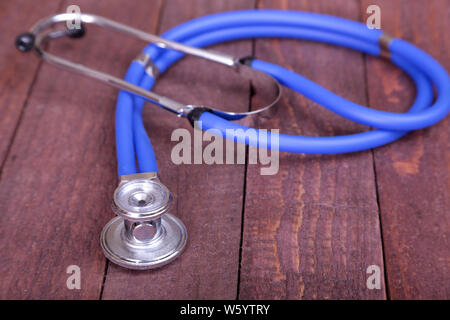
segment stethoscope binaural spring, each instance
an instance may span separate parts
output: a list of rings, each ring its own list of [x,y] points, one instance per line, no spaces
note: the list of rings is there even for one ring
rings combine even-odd
[[[43,32],[51,25],[74,19],[76,14],[62,14],[41,20],[27,33],[18,37],[17,44],[22,51],[34,49],[42,57],[52,63],[105,82],[122,90],[119,94],[116,109],[116,139],[119,177],[120,181],[113,198],[113,210],[118,216],[109,222],[102,232],[101,243],[106,256],[112,261],[127,268],[148,269],[164,265],[179,256],[185,247],[187,239],[186,229],[180,220],[167,213],[172,197],[169,191],[158,179],[155,155],[142,121],[142,109],[146,100],[158,105],[180,116],[187,117],[192,124],[201,120],[203,130],[215,129],[221,137],[255,146],[271,148],[269,136],[266,141],[260,141],[260,135],[250,136],[242,135],[248,128],[231,121],[266,110],[275,105],[281,94],[280,84],[302,94],[341,116],[378,129],[367,132],[338,137],[309,137],[280,134],[277,147],[281,151],[297,153],[343,153],[360,151],[381,146],[401,138],[409,131],[428,127],[443,119],[450,111],[450,81],[446,70],[428,54],[405,41],[393,38],[379,30],[368,29],[364,24],[340,18],[313,13],[273,10],[245,10],[210,15],[186,22],[166,32],[161,38],[98,16],[83,14],[79,17],[83,23],[95,23],[151,42],[131,64],[124,80],[73,63],[45,52],[40,45],[46,39],[64,36],[81,36],[83,28],[78,33],[65,30]],[[260,37],[295,38],[323,42],[353,49],[372,55],[386,57],[412,77],[417,88],[416,100],[407,113],[393,113],[375,110],[351,102],[329,91],[296,73],[279,66],[250,57],[241,59],[199,48],[223,42]],[[185,54],[190,54],[226,65],[251,78],[262,78],[270,97],[266,106],[248,113],[234,113],[211,107],[183,104],[150,91],[160,75]],[[232,130],[233,136],[226,133],[228,128],[245,130]],[[434,98],[433,85],[438,93]]]

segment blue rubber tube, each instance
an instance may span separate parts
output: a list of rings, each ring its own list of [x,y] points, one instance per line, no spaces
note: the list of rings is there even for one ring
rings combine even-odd
[[[340,153],[360,151],[380,146],[391,142],[403,136],[407,132],[395,132],[376,130],[375,131],[345,136],[321,138],[309,137],[299,137],[295,149],[290,146],[284,146],[285,142],[291,142],[293,138],[285,139],[285,135],[280,135],[280,151],[298,152],[305,153]],[[416,112],[428,106],[432,100],[433,94],[431,85],[423,75],[412,67],[406,64],[402,65],[399,61],[399,66],[410,74],[411,77],[415,80],[418,91],[417,98],[410,112]],[[257,60],[254,60],[252,67],[272,75],[279,80],[281,84],[287,85],[292,89],[303,92],[301,86],[294,86],[298,80],[307,81],[311,84],[316,85],[315,83],[278,66]],[[240,128],[246,130],[247,128],[227,121],[217,116],[205,113],[201,118],[204,130],[216,128],[220,130],[225,138],[225,129],[235,129]],[[225,40],[217,33],[207,36],[203,35],[185,42],[190,45],[200,46],[206,44],[210,45],[212,40],[221,41]],[[183,56],[178,53],[173,51],[165,56],[166,59],[161,64],[160,58],[154,61],[160,68],[166,69],[172,63]],[[310,39],[325,41],[326,39],[331,37],[330,33],[316,32],[314,38],[308,29],[305,31]],[[236,32],[232,29],[229,33],[234,40],[239,37],[247,36],[248,32]],[[353,39],[342,37],[341,41],[343,41],[347,47],[354,47],[355,43]],[[372,47],[366,46],[367,53],[376,53],[376,50]],[[233,139],[241,142],[246,141],[243,136]],[[141,86],[147,89],[152,89],[142,82]],[[256,30],[249,30],[253,35]],[[274,68],[279,72],[277,73],[272,70]],[[284,31],[280,27],[278,32]],[[143,79],[149,76],[144,74]],[[337,41],[333,37],[331,41]],[[292,28],[287,31],[292,32]],[[286,77],[286,75],[291,75],[291,77]],[[287,79],[291,79],[289,84]],[[258,145],[253,142],[252,145]]]
[[[342,98],[301,76],[278,66],[255,59],[251,67],[271,74],[283,84],[321,103],[331,110],[358,122],[388,130],[378,130],[345,136],[333,137],[301,137],[280,134],[280,151],[308,153],[337,153],[359,151],[383,145],[402,137],[407,131],[430,125],[442,119],[448,112],[450,105],[448,76],[445,70],[426,53],[401,40],[394,40],[391,45],[392,61],[412,77],[417,87],[417,97],[408,114],[399,114],[379,111],[360,106]],[[195,19],[174,28],[162,35],[166,38],[193,46],[202,47],[222,42],[255,37],[281,37],[305,39],[330,43],[358,50],[376,56],[380,54],[378,40],[382,32],[378,30],[370,30],[363,24],[339,18],[316,14],[286,11],[268,10],[253,10],[223,13]],[[135,141],[140,168],[142,162],[155,157],[150,144],[138,142],[148,140],[140,118],[144,100],[135,96],[132,102],[134,106],[133,126],[139,130],[134,129]],[[143,51],[150,55],[156,66],[163,72],[184,55],[175,51],[161,49],[149,44]],[[204,130],[215,129],[225,137],[225,129],[248,128],[230,122],[205,111],[200,118]],[[146,74],[141,65],[141,70],[136,71],[140,77],[139,85],[147,90],[152,88],[154,80]],[[432,108],[428,108],[432,102],[433,94],[431,83],[425,74],[434,81],[439,92],[439,96]],[[230,138],[239,141],[258,146],[260,142],[238,135]],[[393,123],[383,123],[392,120],[398,121]],[[139,158],[139,149],[143,150]],[[417,67],[417,58],[420,62]]]
[[[138,162],[139,172],[158,172],[156,157],[150,140],[145,129],[142,118],[142,113],[144,104],[137,102],[138,97],[134,96],[133,99],[134,108],[133,109],[133,121],[134,143],[136,150],[137,158]],[[143,85],[147,86],[152,87],[154,82],[153,78],[148,77],[146,80],[150,82]]]
[[[248,33],[241,36],[241,31],[237,32],[237,27],[242,28],[245,34],[245,27],[256,23],[261,31],[251,37],[260,37],[266,35],[273,37],[281,37],[285,36],[303,39],[304,35],[301,30],[295,35],[292,31],[287,34],[282,30],[282,26],[316,28],[310,31],[327,31],[333,33],[333,37],[328,37],[328,40],[316,40],[341,45],[340,40],[335,38],[343,35],[350,36],[357,40],[362,40],[377,47],[376,51],[367,52],[364,48],[355,48],[370,54],[379,55],[380,50],[377,42],[382,33],[378,30],[370,30],[364,24],[330,16],[300,12],[269,10],[253,10],[224,13],[200,18],[183,24],[163,35],[169,39],[191,43],[190,41],[185,41],[189,35],[198,34],[213,33],[216,28],[224,28],[231,26],[235,29],[231,32],[214,34],[214,38],[199,47],[215,43],[245,38],[249,37]],[[450,81],[447,72],[431,57],[423,51],[404,41],[396,39],[391,44],[394,62],[405,59],[415,65],[431,79],[435,82],[440,94],[437,103],[419,113],[412,114],[396,113],[374,110],[354,103],[342,98],[312,82],[308,91],[313,100],[318,102],[333,112],[357,122],[381,129],[403,131],[420,129],[431,125],[439,121],[450,112]],[[173,52],[165,53],[165,57],[160,58],[161,50],[150,44],[144,51],[150,55],[163,73],[173,62],[174,57],[182,57],[182,54]]]
[[[407,132],[393,132],[377,130],[371,133],[365,133],[341,137],[326,138],[326,150],[320,152],[321,145],[311,149],[308,145],[322,138],[306,139],[308,144],[296,152],[329,153],[350,152],[363,150],[385,144],[394,141],[402,136]],[[415,72],[413,68],[400,65],[402,68],[407,70],[416,82],[419,94],[414,105],[411,110],[415,111],[420,110],[431,103],[433,95],[430,83],[419,72]],[[198,46],[205,45],[209,45],[213,42],[224,41],[223,37],[229,34],[232,40],[249,36],[257,33],[257,27],[250,29],[246,28],[237,33],[235,30],[224,30],[207,35],[200,36],[185,42],[190,45]],[[281,67],[255,60],[252,66],[257,69],[273,75],[283,84],[287,84],[284,80],[288,74],[294,75],[305,81],[315,85],[316,84]],[[300,35],[313,40],[318,40],[325,41],[329,39],[335,43],[337,38],[348,47],[355,48],[359,45],[361,41],[342,36],[339,38],[334,37],[328,33],[308,30],[305,29]],[[154,61],[163,71],[171,64],[183,56],[182,54],[172,51],[164,56],[163,64],[160,59]],[[230,128],[244,128],[225,121],[214,122],[214,125],[209,125],[210,118],[206,118],[206,123],[203,124],[205,128],[210,129],[219,124],[227,124],[223,129]],[[284,36],[292,34],[293,28],[284,29],[279,27],[277,30],[271,28],[272,34],[277,31],[279,37],[283,31],[287,31]],[[367,53],[376,54],[380,49],[373,45],[366,45],[364,48]],[[141,82],[141,87],[148,89],[152,88]],[[277,68],[280,76],[271,70],[271,68]],[[291,82],[295,84],[298,79],[294,78]],[[332,148],[328,147],[331,143],[336,145]],[[144,74],[142,79],[146,79],[148,75]],[[205,117],[200,119],[205,121]],[[366,141],[366,143],[361,143],[361,141]]]
[[[325,137],[317,137],[297,136],[282,134],[279,135],[279,150],[284,152],[322,154],[330,154],[354,152],[361,151],[381,146],[392,142],[404,136],[407,132],[377,130],[343,136]],[[202,121],[202,130],[218,130],[221,137],[248,144],[254,146],[260,146],[260,142],[251,136],[245,134],[249,128],[238,124],[227,121],[209,112],[205,112],[200,116],[199,121]],[[418,89],[416,99],[409,113],[416,113],[427,107],[432,100],[433,96],[433,91],[430,82],[419,72],[409,65],[405,64],[401,67],[413,78]],[[270,132],[267,137],[268,141],[262,143],[264,147],[271,148],[271,139]],[[227,134],[226,129],[234,130],[232,135]],[[268,64],[265,62],[255,60],[254,63]],[[256,137],[260,137],[258,131]],[[236,129],[243,129],[237,132]]]
[[[157,166],[156,159],[152,145],[144,126],[142,118],[142,114],[143,104],[138,105],[133,101],[137,97],[125,91],[120,90],[116,108],[116,140],[118,164],[118,173],[119,177],[123,175],[132,174],[139,172],[157,172]],[[126,81],[133,84],[138,85],[145,71],[143,67],[140,63],[134,61],[132,64],[125,77]],[[136,157],[139,164],[138,169],[136,166]],[[153,79],[149,86],[153,85]]]
[[[120,90],[116,105],[116,117],[115,121],[116,141],[116,149],[118,165],[118,173],[119,177],[123,175],[133,174],[137,172],[135,158],[133,135],[133,128],[132,124],[133,118],[133,96],[126,92]],[[140,78],[142,77],[142,67],[137,62],[133,62],[127,72],[124,79],[131,83],[138,83]]]

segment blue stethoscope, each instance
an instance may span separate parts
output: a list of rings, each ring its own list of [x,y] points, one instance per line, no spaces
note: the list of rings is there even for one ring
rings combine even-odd
[[[373,30],[361,23],[335,17],[313,13],[273,10],[245,10],[210,15],[186,22],[166,32],[161,38],[98,16],[87,14],[60,14],[39,21],[30,31],[18,37],[16,44],[21,51],[28,51],[34,48],[39,55],[51,63],[97,79],[121,89],[117,100],[116,113],[116,135],[119,183],[113,198],[113,209],[118,216],[105,225],[101,238],[101,244],[106,256],[112,261],[124,267],[135,269],[147,269],[162,266],[180,255],[188,241],[185,227],[179,219],[167,213],[172,197],[168,189],[159,181],[155,154],[142,121],[142,111],[146,99],[180,116],[187,117],[192,124],[201,120],[203,130],[214,129],[221,137],[255,146],[265,146],[272,149],[271,140],[260,141],[261,135],[248,136],[243,134],[248,128],[232,121],[245,117],[249,113],[233,113],[207,107],[187,105],[159,95],[151,91],[158,76],[186,54],[194,55],[226,65],[237,70],[250,69],[270,76],[276,87],[280,84],[301,94],[343,117],[377,129],[371,131],[343,136],[327,137],[311,137],[280,134],[277,149],[285,152],[326,154],[356,152],[381,146],[397,140],[410,131],[428,127],[443,119],[450,110],[450,79],[445,69],[431,56],[406,41],[392,38],[380,30]],[[370,109],[347,100],[331,92],[298,74],[279,66],[253,58],[238,59],[221,53],[200,49],[218,43],[243,39],[263,37],[290,38],[312,40],[346,47],[372,55],[387,58],[407,73],[414,80],[417,90],[415,102],[407,113],[394,113]],[[81,37],[85,29],[44,31],[55,23],[78,19],[84,23],[95,23],[151,42],[130,66],[124,80],[85,67],[47,53],[40,47],[44,40],[61,36]],[[278,90],[273,101],[254,113],[268,109],[279,99]],[[438,92],[435,98],[433,88]]]

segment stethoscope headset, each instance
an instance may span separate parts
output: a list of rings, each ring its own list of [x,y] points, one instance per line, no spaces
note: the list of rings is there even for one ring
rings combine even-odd
[[[280,97],[282,86],[292,89],[343,117],[376,128],[371,131],[343,136],[327,137],[311,137],[280,134],[276,148],[283,152],[328,154],[356,152],[378,147],[392,142],[402,137],[410,131],[428,127],[443,119],[450,110],[450,79],[445,69],[429,55],[406,41],[392,38],[380,30],[370,29],[365,24],[325,15],[303,12],[272,10],[246,10],[215,14],[195,19],[173,28],[160,37],[138,30],[105,18],[89,14],[67,13],[55,15],[41,20],[28,31],[17,38],[16,47],[23,52],[34,49],[40,57],[53,64],[106,83],[120,89],[116,107],[116,137],[119,184],[113,195],[112,207],[117,216],[106,225],[101,234],[101,246],[107,258],[124,267],[134,269],[151,269],[167,264],[181,254],[187,242],[187,233],[184,225],[179,219],[168,213],[172,199],[171,193],[159,180],[155,155],[142,120],[142,112],[145,101],[149,101],[181,117],[186,117],[193,125],[201,120],[203,130],[214,129],[219,136],[253,146],[273,149],[269,133],[266,141],[261,141],[259,135],[247,136],[242,133],[248,128],[232,121],[265,111],[274,106]],[[310,40],[342,46],[387,59],[405,71],[413,80],[417,89],[416,98],[408,113],[394,113],[370,109],[347,100],[331,92],[298,74],[277,65],[250,57],[240,59],[221,53],[200,48],[228,41],[263,37],[292,38]],[[249,112],[229,112],[214,108],[181,103],[150,91],[158,77],[186,54],[192,55],[219,63],[232,68],[244,76],[260,80],[267,89],[270,103]],[[138,38],[150,43],[131,64],[123,80],[69,61],[51,54],[41,48],[45,40],[66,36],[76,38],[84,36],[84,24],[90,23],[100,25]],[[77,19],[82,22],[80,29],[48,30],[52,25]]]

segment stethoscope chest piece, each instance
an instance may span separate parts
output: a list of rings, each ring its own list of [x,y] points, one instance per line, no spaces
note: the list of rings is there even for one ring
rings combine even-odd
[[[101,246],[107,258],[111,261],[123,267],[134,269],[150,269],[160,267],[172,261],[182,253],[187,241],[187,231],[181,220],[167,213],[172,199],[171,193],[158,179],[156,173],[143,173],[134,175],[122,176],[119,185],[114,194],[112,205],[113,211],[119,216],[112,219],[104,228],[101,235]]]

